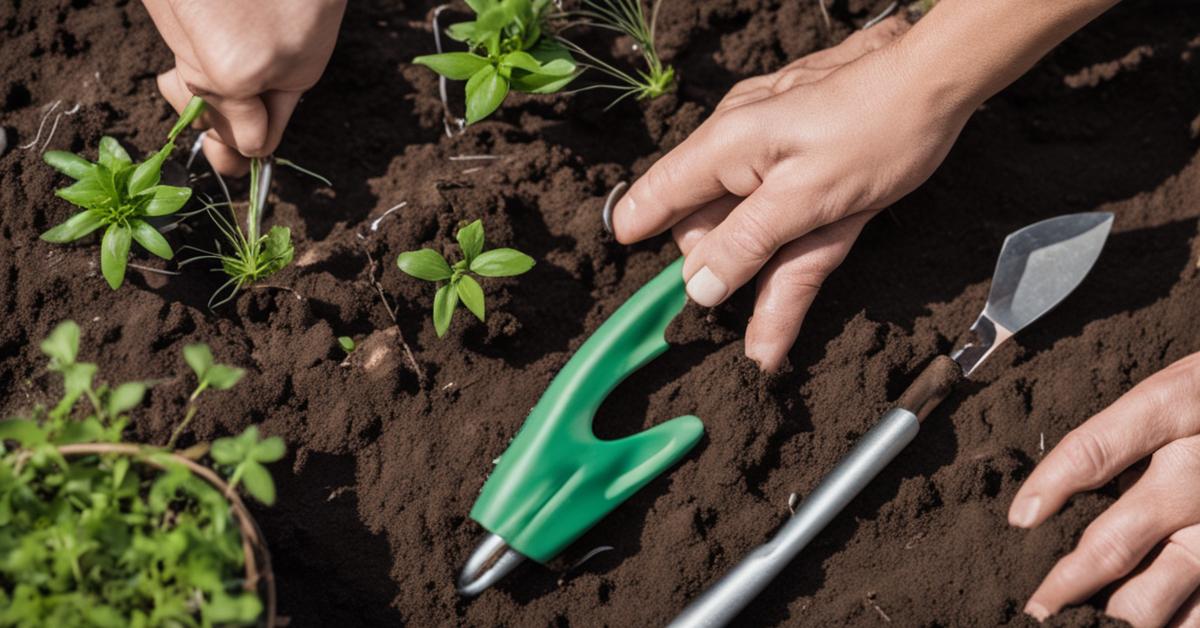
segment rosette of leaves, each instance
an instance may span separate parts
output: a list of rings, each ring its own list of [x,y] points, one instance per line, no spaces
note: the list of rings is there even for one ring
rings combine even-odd
[[[552,38],[543,36],[546,18],[553,5],[549,0],[466,0],[477,16],[474,21],[453,24],[447,30],[448,37],[468,44],[468,52],[450,52],[416,57],[412,62],[426,66],[450,80],[466,80],[466,121],[470,124],[485,118],[497,109],[511,90],[536,94],[547,94],[559,91],[579,75],[579,68],[568,50]]]
[[[433,320],[437,336],[442,337],[449,328],[454,312],[460,302],[481,321],[485,320],[485,301],[481,286],[471,274],[487,277],[504,277],[520,275],[530,270],[536,264],[530,256],[511,248],[498,248],[483,252],[484,230],[481,220],[476,220],[457,231],[457,241],[464,257],[452,265],[438,252],[429,248],[401,253],[396,261],[400,270],[411,276],[428,281],[445,283],[439,286],[434,298],[433,309]]]
[[[227,496],[166,450],[120,443],[130,413],[141,404],[148,385],[140,381],[111,387],[95,381],[97,365],[78,361],[79,327],[68,320],[57,327],[40,346],[50,359],[49,370],[63,376],[63,398],[53,409],[35,408],[24,417],[0,421],[0,626],[254,626],[264,609],[258,594],[246,590],[243,540]],[[274,487],[261,465],[283,457],[283,442],[277,438],[260,439],[254,430],[212,443],[213,461],[229,470],[230,485],[238,486],[238,469],[247,492],[267,503],[274,500]],[[89,453],[64,455],[70,447],[83,448]],[[205,388],[202,380],[192,398]]]
[[[161,167],[175,147],[174,140],[203,110],[204,102],[195,97],[181,115],[163,147],[143,162],[135,164],[127,152],[115,138],[104,136],[100,142],[97,162],[93,163],[80,156],[65,151],[48,151],[42,156],[45,162],[76,182],[55,192],[57,196],[83,209],[66,221],[44,232],[40,237],[48,242],[65,243],[80,239],[102,228],[101,251],[101,272],[114,291],[123,283],[131,245],[134,241],[151,253],[164,259],[171,259],[174,252],[164,237],[147,219],[175,214],[192,196],[189,188],[160,184]]]

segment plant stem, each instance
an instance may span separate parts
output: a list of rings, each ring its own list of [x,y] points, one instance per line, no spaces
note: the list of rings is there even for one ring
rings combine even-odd
[[[166,445],[166,449],[170,450],[174,450],[176,443],[186,428],[187,428],[197,412],[197,407],[194,403],[190,403],[183,419],[173,432]],[[200,389],[197,389],[197,395],[198,393]],[[192,396],[194,401],[195,395]]]

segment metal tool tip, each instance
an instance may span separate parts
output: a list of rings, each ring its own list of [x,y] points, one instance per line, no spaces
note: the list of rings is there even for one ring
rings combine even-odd
[[[524,556],[509,547],[502,538],[494,534],[489,534],[480,543],[472,553],[458,578],[457,587],[459,594],[465,597],[475,597],[509,573],[524,560]]]

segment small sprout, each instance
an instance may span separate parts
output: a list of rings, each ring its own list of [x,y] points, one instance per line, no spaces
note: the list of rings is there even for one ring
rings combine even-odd
[[[656,23],[662,0],[651,0],[652,4],[648,20],[641,0],[583,0],[583,9],[567,14],[578,19],[580,24],[616,32],[631,38],[637,50],[641,53],[645,66],[645,70],[637,70],[632,74],[600,59],[572,42],[559,38],[560,42],[568,49],[586,59],[582,66],[594,69],[615,80],[616,84],[598,84],[595,88],[616,90],[621,93],[609,106],[610,108],[631,95],[639,100],[656,98],[667,92],[674,83],[675,72],[673,67],[662,62],[655,44]]]
[[[264,465],[282,459],[285,453],[285,446],[283,440],[277,436],[260,439],[257,427],[252,425],[239,436],[216,439],[213,443],[210,454],[217,463],[232,468],[229,483],[231,491],[241,482],[248,493],[266,505],[273,505],[276,495],[276,489],[269,472]]]
[[[552,6],[551,0],[468,0],[467,4],[476,14],[476,20],[451,25],[446,33],[450,38],[468,44],[468,52],[450,52],[416,57],[413,62],[427,67],[450,80],[466,80],[466,120],[469,125],[485,118],[498,108],[510,90],[536,94],[547,94],[559,91],[578,76],[580,70],[568,50],[551,38],[543,36],[546,20]]]
[[[164,236],[146,220],[177,213],[190,198],[191,189],[160,184],[161,167],[175,147],[174,141],[179,132],[200,114],[205,103],[195,97],[184,111],[164,146],[144,162],[136,164],[116,139],[106,136],[100,140],[98,162],[93,163],[77,155],[62,151],[48,151],[42,156],[45,162],[60,172],[76,180],[74,184],[56,191],[57,196],[83,209],[66,221],[44,232],[40,237],[47,242],[66,243],[80,239],[102,228],[101,253],[101,272],[114,291],[123,283],[131,245],[135,241],[144,249],[163,259],[172,259],[173,251]]]
[[[356,347],[355,341],[350,336],[340,336],[337,340],[343,351],[348,355],[354,351]]]
[[[481,286],[468,272],[485,277],[503,277],[520,275],[530,270],[535,264],[534,260],[526,254],[511,248],[502,248],[483,251],[484,231],[481,220],[476,220],[457,231],[457,239],[464,258],[452,265],[438,252],[428,248],[401,253],[396,262],[401,271],[416,278],[434,282],[447,282],[438,288],[434,298],[433,315],[435,330],[438,337],[443,337],[449,327],[455,310],[460,301],[481,321],[485,321],[485,301]]]
[[[204,344],[192,344],[184,347],[183,354],[185,361],[197,376],[198,384],[189,397],[188,408],[183,419],[173,432],[167,444],[168,449],[172,450],[198,411],[195,402],[202,392],[210,388],[218,390],[228,390],[238,383],[245,374],[245,369],[216,363],[209,347]]]

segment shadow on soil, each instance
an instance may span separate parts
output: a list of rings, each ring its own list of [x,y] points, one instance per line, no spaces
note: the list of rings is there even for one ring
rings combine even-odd
[[[299,474],[283,473],[295,461],[290,458],[275,469],[279,498],[275,506],[255,512],[264,528],[268,529],[281,613],[290,619],[290,626],[399,626],[405,624],[400,613],[392,607],[398,585],[391,579],[392,553],[386,540],[364,528],[360,521],[355,486],[355,462],[352,456],[311,453]]]

